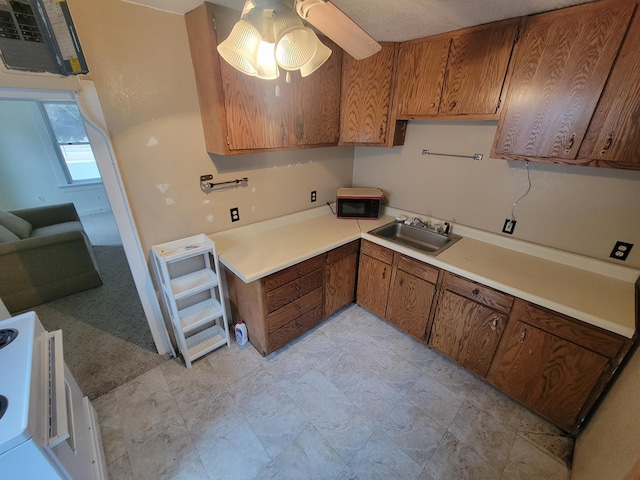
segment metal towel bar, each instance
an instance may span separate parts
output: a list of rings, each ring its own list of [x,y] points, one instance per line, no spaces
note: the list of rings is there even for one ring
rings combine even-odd
[[[452,154],[438,153],[432,152],[426,149],[422,149],[422,155],[428,155],[445,156],[463,158],[470,158],[476,160],[482,160],[483,158],[483,154],[476,153],[472,155],[462,155]]]

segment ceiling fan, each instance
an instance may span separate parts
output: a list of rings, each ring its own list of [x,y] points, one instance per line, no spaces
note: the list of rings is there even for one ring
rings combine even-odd
[[[280,68],[289,71],[299,70],[302,76],[307,76],[319,68],[331,56],[331,50],[320,41],[313,30],[305,22],[316,28],[356,59],[363,59],[376,53],[381,49],[380,45],[336,6],[327,0],[246,0],[241,16],[226,39],[218,45],[218,51],[224,60],[243,73],[265,79],[274,79],[278,77]]]

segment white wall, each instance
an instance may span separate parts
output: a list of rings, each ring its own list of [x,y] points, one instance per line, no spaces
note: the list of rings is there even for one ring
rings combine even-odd
[[[353,185],[381,187],[385,192],[390,205],[492,232],[501,232],[505,219],[511,216],[512,205],[526,190],[528,185],[525,163],[488,158],[498,122],[409,121],[405,146],[392,148],[356,148]],[[515,210],[517,224],[513,237],[528,241],[617,263],[608,257],[617,240],[636,244],[624,265],[640,267],[640,171],[634,171],[563,165],[532,163],[530,173],[533,186],[528,196],[519,202]],[[423,148],[434,152],[467,155],[482,153],[485,160],[420,155]]]
[[[79,215],[111,210],[102,184],[69,187],[60,185],[54,170],[54,162],[59,162],[44,123],[34,102],[9,100],[0,100],[0,208],[5,210],[63,203],[74,203]],[[38,195],[44,196],[44,203],[38,200]]]

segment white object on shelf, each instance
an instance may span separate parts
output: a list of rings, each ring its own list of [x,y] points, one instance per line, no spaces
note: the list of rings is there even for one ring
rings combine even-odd
[[[205,234],[202,234],[154,246],[152,252],[161,285],[162,295],[176,338],[180,352],[188,369],[194,360],[224,345],[230,346],[230,340],[227,315],[223,294],[221,290],[220,271],[214,243]]]

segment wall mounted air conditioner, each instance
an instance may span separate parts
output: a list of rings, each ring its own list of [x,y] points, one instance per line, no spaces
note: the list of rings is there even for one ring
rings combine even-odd
[[[48,72],[66,75],[88,73],[88,68],[73,23],[66,0],[0,0],[0,54],[6,67],[10,69],[38,72]]]

